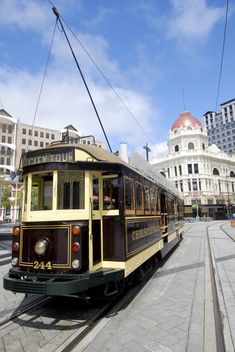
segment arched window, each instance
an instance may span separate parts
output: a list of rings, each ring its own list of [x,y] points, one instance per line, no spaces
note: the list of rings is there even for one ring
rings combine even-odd
[[[213,171],[213,175],[219,175],[219,172],[217,168],[214,168]]]
[[[194,145],[191,141],[189,144],[188,142],[188,149],[190,150],[194,149]]]
[[[230,177],[233,177],[234,179],[235,175],[234,171],[231,171],[230,173]]]
[[[179,150],[179,145],[175,145],[175,152],[178,152]]]
[[[205,150],[205,145],[206,144],[202,143],[202,149]]]

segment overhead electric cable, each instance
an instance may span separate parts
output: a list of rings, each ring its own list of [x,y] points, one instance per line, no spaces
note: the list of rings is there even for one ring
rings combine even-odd
[[[154,146],[154,143],[150,136],[147,133],[138,121],[134,114],[132,112],[128,107],[121,97],[120,95],[111,84],[108,79],[94,60],[90,54],[82,43],[77,36],[70,27],[65,20],[61,14],[60,13],[60,18],[61,18],[68,29],[77,41],[86,54],[99,72],[108,85],[112,90],[123,106],[134,120],[135,122],[143,133]],[[51,0],[48,0],[53,7],[55,7],[54,6]]]
[[[52,37],[50,45],[49,50],[45,67],[42,81],[41,86],[39,91],[39,95],[37,101],[35,110],[33,118],[32,127],[32,136],[33,138],[33,134],[34,126],[35,122],[37,113],[40,100],[45,80],[47,69],[51,54],[52,48],[53,43],[56,29],[57,23],[58,22],[57,17],[55,23]],[[27,146],[27,152],[29,148],[29,143]]]
[[[222,74],[223,64],[224,54],[225,48],[226,36],[227,28],[228,10],[229,4],[229,0],[227,0],[226,7],[225,23],[224,28],[223,42],[222,46],[222,50],[220,66],[219,77],[217,91],[216,100],[215,109],[215,113],[217,110],[218,102],[220,87]]]
[[[107,143],[110,150],[111,153],[112,151],[112,149],[108,139],[102,123],[99,115],[95,105],[91,94],[85,79],[81,69],[74,52],[63,25],[61,19],[60,20],[60,15],[56,7],[53,7],[52,9],[60,24],[62,30],[64,34],[75,62],[80,74],[86,89],[90,99],[95,112],[101,127],[105,137]]]

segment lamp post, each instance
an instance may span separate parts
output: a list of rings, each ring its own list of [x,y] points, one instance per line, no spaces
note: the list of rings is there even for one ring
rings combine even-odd
[[[228,178],[229,176],[228,169],[226,169],[226,178],[227,194],[227,217],[229,220],[230,216],[230,202],[229,187],[229,182]]]

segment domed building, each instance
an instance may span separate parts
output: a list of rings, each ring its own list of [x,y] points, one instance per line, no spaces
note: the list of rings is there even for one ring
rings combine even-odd
[[[229,216],[232,211],[232,206],[235,202],[234,189],[235,191],[235,157],[227,155],[223,152],[214,144],[208,147],[207,129],[203,126],[199,120],[192,116],[190,112],[182,112],[175,121],[170,129],[167,144],[169,153],[166,157],[154,159],[150,162],[154,167],[173,182],[182,194],[185,204],[185,217],[198,216],[209,216],[215,219],[223,219]]]

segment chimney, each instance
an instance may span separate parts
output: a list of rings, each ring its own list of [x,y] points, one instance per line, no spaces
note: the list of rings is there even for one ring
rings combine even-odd
[[[120,158],[127,163],[128,163],[127,147],[127,144],[125,142],[121,142],[123,143],[120,143]]]

